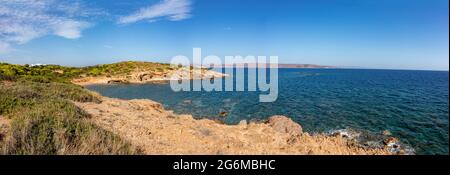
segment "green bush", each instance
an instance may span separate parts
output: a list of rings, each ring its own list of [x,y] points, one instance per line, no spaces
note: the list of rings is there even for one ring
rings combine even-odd
[[[51,82],[46,83],[31,81],[24,79],[20,80],[8,86],[0,85],[0,115],[1,115],[10,111],[14,108],[28,108],[32,106],[36,103],[44,102],[50,99],[62,99],[75,101],[80,102],[94,102],[99,103],[100,99],[94,94],[88,91],[82,87],[77,85],[65,83]]]
[[[10,129],[0,142],[0,154],[41,154],[45,155],[60,154],[139,154],[140,151],[112,133],[99,128],[90,122],[89,115],[81,109],[74,105],[72,101],[83,102],[100,102],[99,97],[80,86],[68,83],[53,82],[51,79],[43,79],[35,81],[43,77],[36,76],[31,78],[20,78],[16,81],[10,82],[6,82],[0,81],[0,116],[11,119]]]
[[[70,82],[71,79],[79,77],[83,75],[94,76],[100,76],[125,75],[129,74],[134,71],[140,70],[149,71],[155,71],[164,72],[169,70],[170,65],[166,64],[147,62],[140,62],[129,61],[125,62],[121,62],[112,64],[108,64],[85,67],[82,68],[68,67],[56,65],[47,65],[35,66],[31,67],[28,65],[16,65],[4,63],[0,63],[0,80],[12,77],[25,77],[38,82],[46,82],[50,81],[65,82]]]
[[[87,76],[105,76],[128,75],[135,71],[155,71],[164,72],[170,70],[170,65],[147,62],[129,62],[124,62],[79,68],[54,65],[31,66],[0,63],[0,116],[10,119],[11,123],[7,133],[1,133],[0,140],[0,154],[119,154],[137,154],[141,152],[112,133],[97,127],[90,122],[88,114],[73,104],[73,101],[80,102],[101,102],[97,96],[80,86],[71,83],[71,79]]]
[[[124,142],[119,138],[108,132],[98,128],[89,122],[87,114],[83,111],[68,101],[60,100],[51,100],[37,105],[33,108],[17,114],[12,120],[10,135],[5,141],[2,151],[5,154],[30,154],[34,155],[71,154],[131,154],[135,153],[130,144]]]

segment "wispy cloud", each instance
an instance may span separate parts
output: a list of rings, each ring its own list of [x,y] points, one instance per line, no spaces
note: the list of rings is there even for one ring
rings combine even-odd
[[[65,1],[49,0],[0,0],[0,52],[5,52],[11,49],[11,45],[18,44],[24,44],[36,38],[48,35],[55,35],[69,39],[76,39],[80,37],[83,30],[91,26],[91,24],[82,18],[88,17],[97,13],[98,11],[85,9],[80,1],[73,1],[69,2]]]
[[[138,21],[145,20],[152,22],[162,18],[165,18],[171,21],[178,21],[190,18],[191,16],[191,7],[192,3],[191,0],[164,0],[160,2],[140,9],[136,12],[130,15],[119,18],[118,23],[123,24],[133,23]]]

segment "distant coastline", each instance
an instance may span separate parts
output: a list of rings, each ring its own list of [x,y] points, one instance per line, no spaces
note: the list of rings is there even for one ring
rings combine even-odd
[[[273,65],[267,64],[264,66],[268,67],[275,66],[279,68],[325,68],[323,69],[332,68],[338,68],[333,66],[328,66],[312,64],[281,64]],[[254,68],[262,66],[254,63],[249,63],[251,64],[238,64],[230,65],[226,64],[222,65],[223,67],[228,68],[236,67],[237,68]]]

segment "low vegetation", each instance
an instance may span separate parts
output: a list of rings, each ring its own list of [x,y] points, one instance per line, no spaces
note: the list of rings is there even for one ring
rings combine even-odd
[[[112,64],[99,65],[95,66],[88,67],[82,68],[80,73],[81,75],[92,76],[102,76],[111,75],[109,76],[118,75],[126,75],[131,73],[134,71],[142,71],[142,70],[154,72],[165,72],[170,69],[170,65],[168,64],[155,63],[147,62],[142,62],[126,61],[128,62],[123,62]]]
[[[83,68],[76,68],[53,65],[38,66],[16,65],[0,63],[0,119],[8,119],[9,128],[7,133],[0,133],[0,154],[112,154],[140,154],[139,150],[117,136],[96,126],[89,121],[89,115],[73,104],[73,101],[80,102],[101,102],[97,95],[77,85],[70,83],[71,78],[90,75],[123,74],[136,69],[153,67],[157,68],[159,64],[153,63],[124,62],[115,64],[94,66]]]
[[[4,63],[0,63],[0,79],[10,79],[18,76],[26,78],[37,79],[40,81],[48,81],[65,82],[73,78],[77,78],[87,76],[95,77],[96,76],[103,76],[126,75],[131,73],[134,71],[139,71],[143,70],[155,72],[165,72],[171,69],[169,64],[156,63],[148,62],[143,62],[127,61],[112,64],[108,64],[85,67],[80,68],[74,67],[70,67],[55,65],[41,65],[37,66],[23,65],[16,65]]]

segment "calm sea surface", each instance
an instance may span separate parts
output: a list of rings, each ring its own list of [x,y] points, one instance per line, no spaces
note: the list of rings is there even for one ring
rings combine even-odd
[[[265,119],[273,115],[285,115],[300,123],[307,132],[323,132],[335,129],[343,129],[348,128],[378,133],[384,130],[389,130],[392,134],[413,147],[417,154],[449,154],[449,90],[449,71],[421,71],[387,70],[333,69],[279,69],[279,95],[277,101],[270,103],[259,103],[259,92],[173,92],[168,84],[118,85],[96,85],[87,87],[105,96],[126,99],[150,99],[164,104],[167,109],[173,110],[177,113],[192,114],[196,118],[219,118],[230,124],[235,124],[244,119]],[[223,119],[218,114],[223,111],[228,113],[227,117]]]

